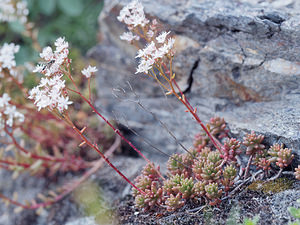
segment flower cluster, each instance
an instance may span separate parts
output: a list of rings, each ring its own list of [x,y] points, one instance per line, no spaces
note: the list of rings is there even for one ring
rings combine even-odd
[[[51,111],[57,109],[61,113],[68,109],[68,105],[72,104],[65,90],[65,82],[62,78],[64,73],[64,69],[67,68],[69,62],[68,55],[69,52],[68,47],[68,42],[66,42],[64,38],[58,38],[55,43],[56,48],[54,52],[51,47],[47,47],[43,49],[42,53],[40,53],[40,57],[45,60],[45,64],[41,64],[37,65],[33,72],[38,72],[44,74],[46,77],[41,78],[39,85],[33,88],[30,92],[29,99],[33,99],[35,104],[38,108],[39,111],[43,108],[47,108]]]
[[[12,127],[14,123],[14,120],[16,120],[20,122],[21,124],[24,120],[24,115],[16,110],[16,106],[10,104],[9,102],[11,99],[7,93],[4,93],[0,99],[0,131],[4,129],[5,126],[9,126]]]
[[[27,9],[27,5],[25,1],[1,0],[0,3],[0,21],[7,22],[19,21],[22,23],[26,23],[27,21],[27,17],[29,13],[29,10]]]
[[[13,43],[7,44],[9,43],[4,43],[4,44],[0,49],[0,77],[2,77],[4,75],[1,73],[3,69],[7,69],[11,75],[14,75],[15,73],[14,67],[16,66],[16,63],[14,54],[18,52],[19,50],[19,46]]]
[[[64,112],[63,111],[68,109],[68,105],[73,103],[69,101],[69,97],[64,95],[65,81],[61,79],[63,75],[56,75],[51,78],[42,78],[38,86],[34,87],[30,92],[29,100],[30,99],[35,99],[34,103],[38,107],[38,111],[42,109],[43,108],[47,108],[51,111],[56,108],[57,108],[60,113]]]
[[[123,33],[120,37],[121,40],[125,40],[131,42],[135,40],[137,41],[141,38],[145,39],[148,43],[144,49],[140,49],[137,54],[136,58],[140,58],[140,60],[136,73],[144,73],[148,74],[150,69],[157,67],[161,67],[161,64],[164,57],[172,57],[175,40],[174,38],[168,37],[171,32],[163,32],[158,35],[155,29],[157,25],[156,19],[151,22],[145,18],[144,10],[142,4],[135,0],[126,6],[120,11],[120,15],[117,17],[119,21],[123,22],[127,25],[130,32]]]
[[[50,77],[54,75],[58,75],[63,74],[63,72],[62,67],[68,63],[68,57],[69,51],[68,49],[69,45],[67,41],[66,42],[64,37],[61,37],[56,40],[54,44],[56,48],[54,52],[50,46],[45,47],[40,55],[40,57],[45,61],[42,63],[37,65],[33,71],[34,72],[38,72],[43,74],[48,77]]]
[[[141,58],[136,73],[147,73],[153,68],[154,64],[159,63],[163,58],[164,57],[170,55],[170,56],[173,54],[172,51],[175,41],[175,39],[174,38],[170,38],[166,40],[166,38],[169,33],[170,32],[166,33],[163,33],[156,38],[157,42],[156,43],[153,41],[148,44],[144,49],[140,49],[136,58]]]
[[[140,26],[144,27],[144,26],[150,22],[148,21],[150,20],[146,19],[144,12],[144,8],[142,4],[136,0],[134,0],[123,8],[120,12],[120,14],[117,18],[120,22],[124,22],[127,26],[128,24],[129,29],[133,29],[135,27]]]

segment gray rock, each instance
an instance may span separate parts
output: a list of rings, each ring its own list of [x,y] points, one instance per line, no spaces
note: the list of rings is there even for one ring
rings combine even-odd
[[[280,215],[280,217],[277,216],[276,220],[277,224],[282,224],[286,221],[296,220],[291,215],[288,210],[288,208],[292,206],[298,208],[300,207],[300,206],[299,202],[295,201],[300,198],[300,194],[299,190],[288,190],[276,194],[270,198],[270,202],[273,204],[270,204],[271,212],[274,215]]]
[[[146,13],[150,16],[158,18],[167,28],[172,31],[177,41],[177,53],[175,58],[174,69],[181,87],[187,92],[187,96],[194,105],[198,107],[199,116],[205,121],[216,114],[225,118],[234,135],[241,137],[247,131],[253,130],[266,136],[266,142],[270,145],[278,141],[293,149],[295,153],[299,152],[300,125],[299,120],[300,110],[298,100],[300,96],[300,33],[299,12],[300,6],[297,0],[281,1],[219,0],[213,1],[183,0],[156,0],[155,4],[149,0],[142,0]],[[134,60],[136,49],[119,40],[119,36],[126,28],[116,20],[119,10],[130,1],[125,1],[106,1],[104,10],[99,18],[100,30],[103,41],[89,52],[90,56],[96,58],[99,62],[98,86],[100,91],[97,103],[99,108],[109,117],[115,117],[123,124],[136,130],[152,144],[169,154],[184,150],[177,144],[178,140],[189,149],[194,134],[200,131],[200,127],[192,121],[191,116],[184,112],[184,107],[171,97],[166,98],[161,90],[153,82],[142,75],[134,75],[136,64]],[[149,111],[153,112],[172,132],[177,138],[176,142]],[[154,152],[140,137],[132,137],[137,144],[142,141],[141,148]],[[161,162],[166,159],[160,154],[153,153],[149,156]],[[138,106],[140,101],[148,110],[144,110]]]
[[[94,218],[92,217],[83,217],[81,218],[67,222],[65,225],[97,225],[97,223],[96,223]]]

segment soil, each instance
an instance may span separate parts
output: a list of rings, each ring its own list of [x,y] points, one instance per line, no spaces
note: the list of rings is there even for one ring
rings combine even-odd
[[[257,216],[259,217],[258,223],[263,225],[268,224],[280,225],[281,224],[288,224],[289,221],[294,221],[295,219],[290,216],[285,208],[284,201],[281,207],[286,211],[287,216],[283,216],[274,212],[273,204],[278,204],[274,200],[278,194],[264,194],[259,192],[247,190],[247,187],[233,198],[225,200],[217,207],[200,207],[195,203],[189,202],[182,208],[174,212],[168,212],[165,210],[143,212],[142,210],[137,209],[134,205],[134,200],[132,196],[128,195],[119,202],[118,215],[119,213],[120,224],[133,225],[143,224],[144,225],[166,225],[170,224],[183,225],[206,224],[208,225],[213,224],[223,224],[234,225],[242,223],[247,218],[253,218]],[[299,191],[299,181],[294,181],[293,191]],[[296,197],[300,197],[298,193]]]

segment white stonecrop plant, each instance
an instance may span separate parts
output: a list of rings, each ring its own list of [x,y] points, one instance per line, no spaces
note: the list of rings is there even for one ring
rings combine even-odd
[[[4,134],[3,130],[5,127],[6,126],[13,127],[15,120],[16,120],[21,123],[24,122],[24,115],[16,110],[16,106],[13,105],[8,102],[11,100],[10,96],[6,93],[4,93],[0,98],[0,135],[2,135]]]
[[[41,73],[45,75],[40,81],[39,85],[30,90],[29,94],[29,99],[33,99],[35,104],[40,111],[42,108],[46,108],[51,111],[57,109],[61,113],[68,109],[68,106],[73,103],[69,99],[69,98],[65,89],[65,80],[62,79],[65,71],[65,63],[67,63],[69,59],[68,60],[69,49],[68,51],[69,44],[64,40],[66,39],[59,37],[55,42],[56,48],[54,52],[50,46],[44,48],[40,56],[45,62],[42,64],[37,65],[33,72],[37,72]]]
[[[158,24],[156,20],[153,20],[150,24],[150,21],[145,17],[144,8],[142,4],[136,0],[134,0],[123,8],[120,12],[120,14],[117,18],[119,21],[125,23],[130,31],[123,33],[120,37],[121,40],[125,40],[129,42],[137,41],[141,38],[144,38],[148,43],[144,49],[140,49],[137,54],[136,58],[140,58],[140,60],[136,73],[144,73],[148,74],[155,66],[160,66],[164,57],[173,57],[173,50],[175,39],[170,37],[168,38],[171,32],[164,32],[159,35],[157,35],[156,27]]]

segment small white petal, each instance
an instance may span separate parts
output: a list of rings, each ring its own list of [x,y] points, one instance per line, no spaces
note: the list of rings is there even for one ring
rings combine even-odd
[[[89,66],[81,71],[81,72],[86,78],[90,78],[93,72],[94,73],[98,71],[99,70],[95,67],[93,67],[89,65]]]

